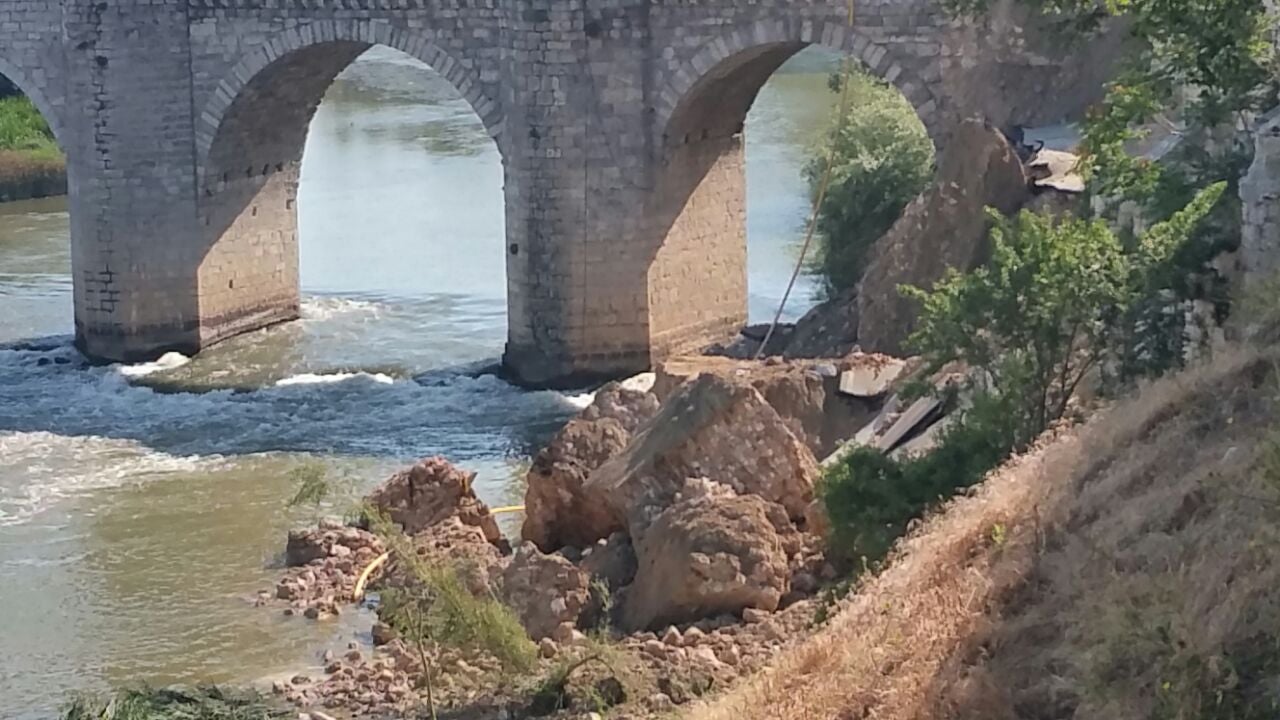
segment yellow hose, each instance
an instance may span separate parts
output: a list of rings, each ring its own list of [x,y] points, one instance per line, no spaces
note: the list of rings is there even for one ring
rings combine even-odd
[[[388,551],[374,559],[361,573],[355,585],[352,595],[352,601],[357,603],[360,602],[364,595],[364,591],[368,581],[373,572],[386,563],[389,558],[391,553]]]
[[[354,587],[352,595],[352,601],[357,603],[362,600],[366,586],[373,572],[385,564],[391,555],[389,550],[371,561],[360,574]],[[525,511],[525,506],[519,505],[492,509],[490,513],[496,515],[501,514],[521,512]]]

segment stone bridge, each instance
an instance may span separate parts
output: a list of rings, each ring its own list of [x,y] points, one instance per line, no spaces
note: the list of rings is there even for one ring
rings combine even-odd
[[[374,43],[401,50],[435,68],[463,94],[494,139],[504,161],[509,326],[505,363],[519,378],[538,385],[634,371],[667,354],[731,335],[746,316],[744,118],[762,84],[787,58],[811,43],[846,52],[905,94],[939,144],[956,116],[981,113],[996,122],[1052,120],[1079,109],[1099,83],[1097,70],[1027,52],[1022,24],[1006,10],[977,23],[953,23],[929,0],[857,0],[851,25],[845,0],[3,0],[0,4],[0,71],[34,99],[68,155],[77,343],[97,359],[137,360],[174,350],[190,354],[233,335],[299,316],[297,197],[300,164],[309,121],[334,77]],[[1055,103],[1041,97],[1052,82]]]

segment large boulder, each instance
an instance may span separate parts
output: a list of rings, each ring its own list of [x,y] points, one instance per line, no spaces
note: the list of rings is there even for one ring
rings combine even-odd
[[[646,390],[632,389],[625,384],[615,382],[603,386],[595,393],[592,403],[582,411],[580,418],[590,421],[608,418],[617,421],[627,432],[633,432],[657,414],[659,407],[659,399],[651,392],[652,382],[640,384],[649,386]]]
[[[629,537],[625,533],[619,532],[611,535],[606,539],[597,541],[594,545],[584,549],[582,558],[577,565],[592,578],[600,581],[613,592],[629,584],[634,580],[637,562],[633,545]]]
[[[813,484],[820,472],[813,454],[763,396],[751,385],[717,375],[703,374],[680,388],[664,404],[658,414],[637,433],[627,448],[594,471],[587,482],[591,492],[605,501],[617,523],[625,525],[635,539],[661,511],[671,505],[687,478],[711,476],[742,494],[754,494],[783,506],[792,517],[801,518],[813,494]]]
[[[503,552],[485,537],[485,533],[478,527],[464,523],[460,517],[453,515],[423,529],[410,538],[411,545],[398,547],[390,560],[373,579],[377,590],[412,588],[421,592],[424,582],[431,583],[431,578],[420,577],[419,572],[425,569],[430,573],[447,568],[453,571],[466,589],[477,598],[491,598],[501,579],[505,568]],[[406,564],[401,554],[411,547],[417,562]],[[377,610],[381,614],[390,608],[383,603]]]
[[[695,496],[680,501],[663,511],[636,543],[638,566],[636,578],[626,595],[621,619],[625,628],[632,631],[694,621],[723,613],[739,613],[748,608],[774,611],[789,588],[788,555],[783,535],[794,535],[785,509],[758,496],[728,494]]]
[[[556,554],[543,554],[531,543],[524,543],[515,553],[502,575],[501,598],[514,611],[531,638],[538,640],[548,637],[563,623],[577,624],[579,617],[590,601],[589,576],[563,556]]]
[[[486,595],[495,584],[498,577],[503,571],[504,553],[489,539],[481,528],[467,524],[460,517],[452,516],[423,530],[412,538],[413,547],[418,557],[433,565],[453,567],[463,579],[472,593],[478,596]]]
[[[901,356],[904,342],[916,327],[919,311],[918,303],[902,296],[897,288],[905,284],[930,289],[950,267],[966,272],[984,263],[989,255],[989,222],[984,209],[990,206],[1007,215],[1017,211],[1032,197],[1023,164],[1012,146],[998,130],[978,120],[961,122],[951,137],[940,160],[935,183],[907,207],[902,218],[874,245],[858,293],[858,342],[863,350]]]
[[[877,403],[848,397],[838,393],[840,373],[865,362],[868,356],[854,354],[837,360],[780,360],[775,357],[763,362],[716,357],[699,356],[672,358],[661,364],[656,373],[655,392],[661,397],[668,397],[700,375],[710,373],[753,386],[775,410],[795,436],[806,444],[816,456],[825,456],[842,442],[850,437],[874,415]]]
[[[406,534],[415,535],[447,518],[456,516],[465,524],[479,528],[490,543],[501,544],[502,536],[496,521],[485,504],[477,498],[473,490],[474,473],[461,470],[442,457],[432,457],[420,461],[408,469],[398,472],[373,491],[366,499],[371,505],[389,517],[391,521],[401,526]]]
[[[602,499],[587,488],[587,479],[591,472],[626,447],[633,431],[656,414],[659,402],[651,393],[628,390],[617,384],[611,384],[598,391],[594,400],[578,417],[570,421],[535,458],[527,475],[526,508],[522,538],[549,552],[566,546],[585,547],[623,527]]]

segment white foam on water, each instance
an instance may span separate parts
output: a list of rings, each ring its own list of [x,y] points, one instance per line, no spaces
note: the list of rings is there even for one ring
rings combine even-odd
[[[594,401],[596,394],[592,392],[566,396],[565,401],[570,405],[580,410],[590,406]]]
[[[122,375],[129,378],[139,378],[183,366],[190,362],[191,358],[176,352],[168,352],[155,361],[131,365],[124,365],[118,366],[118,372]]]
[[[301,316],[304,321],[327,321],[346,316],[366,316],[371,319],[379,317],[383,309],[383,305],[374,301],[344,297],[315,296],[305,298],[301,305]]]
[[[35,517],[64,500],[82,496],[92,491],[146,481],[165,474],[193,472],[211,469],[223,462],[219,456],[182,457],[152,450],[135,441],[93,436],[65,436],[43,431],[31,432],[0,432],[0,455],[6,467],[5,482],[0,484],[0,527],[18,524]]]
[[[277,387],[283,387],[303,385],[317,385],[337,383],[355,380],[367,380],[379,384],[390,385],[395,383],[395,379],[383,373],[351,372],[337,372],[324,374],[306,373],[295,375],[278,380],[273,384]]]
[[[68,342],[48,348],[0,351],[0,466],[0,524],[21,523],[65,500],[91,490],[206,468],[205,462],[237,462],[237,457],[278,451],[387,458],[397,463],[440,453],[459,463],[485,462],[531,451],[542,435],[591,401],[591,394],[568,396],[553,391],[523,391],[493,376],[458,376],[428,385],[374,371],[300,373],[252,391],[220,390],[200,393],[159,391],[130,381],[149,375],[137,366],[90,366]],[[179,364],[179,358],[167,358],[144,369],[154,372]]]

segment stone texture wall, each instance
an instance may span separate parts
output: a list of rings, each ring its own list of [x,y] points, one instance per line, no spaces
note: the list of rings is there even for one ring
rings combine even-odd
[[[677,213],[649,268],[648,309],[651,353],[659,357],[690,351],[706,345],[708,338],[732,337],[747,322],[747,262],[745,162],[743,135],[739,133],[689,142],[674,157],[667,173],[697,184],[691,191],[681,183],[669,188],[668,207],[662,207],[661,201],[653,217],[669,217],[673,211]]]
[[[85,0],[63,0],[60,24],[66,72],[63,144],[69,154],[73,278],[75,285],[77,343],[93,356],[129,360],[147,358],[171,349],[190,353],[199,348],[198,263],[197,187],[192,152],[193,123],[186,4],[135,0],[118,0],[108,3]]]
[[[493,137],[504,161],[509,302],[508,366],[527,382],[546,383],[639,370],[666,353],[723,337],[745,318],[745,220],[741,125],[763,82],[785,59],[810,43],[848,52],[905,94],[940,144],[951,121],[977,108],[1012,120],[1054,104],[1034,81],[976,93],[995,71],[1014,73],[1020,61],[1007,48],[985,65],[984,30],[951,22],[928,0],[858,0],[852,26],[839,0],[519,0],[112,0],[13,0],[0,5],[0,70],[24,87],[49,117],[70,156],[77,333],[82,347],[97,358],[130,359],[175,349],[190,353],[232,334],[297,315],[296,176],[309,122],[326,88],[348,62],[373,44],[385,44],[427,62],[461,90]],[[1042,77],[1057,59],[1037,55],[1024,64]]]
[[[1251,168],[1241,182],[1240,189],[1243,211],[1243,223],[1240,255],[1247,282],[1253,283],[1270,279],[1280,270],[1280,107],[1261,118],[1255,130],[1255,156]]]
[[[298,318],[300,314],[298,227],[296,207],[301,163],[294,161],[272,169],[271,173],[221,182],[219,192],[206,200],[227,209],[240,208],[227,226],[209,224],[221,230],[205,235],[207,250],[199,265],[198,276],[200,307],[200,344],[206,346],[240,333]]]

